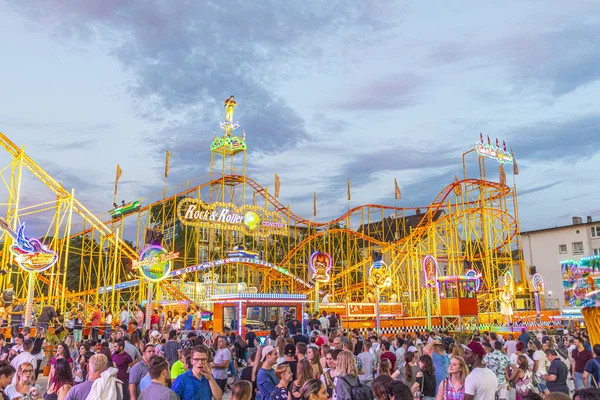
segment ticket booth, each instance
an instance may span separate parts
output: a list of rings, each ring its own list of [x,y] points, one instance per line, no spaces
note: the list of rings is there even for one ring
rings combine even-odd
[[[224,328],[228,328],[240,335],[245,335],[243,328],[246,324],[253,326],[257,336],[266,336],[279,322],[291,317],[301,321],[304,309],[304,303],[308,301],[305,294],[271,294],[249,293],[239,293],[237,294],[224,294],[212,296],[213,310],[213,328],[215,332],[223,332]]]
[[[440,316],[478,316],[477,291],[479,277],[466,275],[455,275],[453,276],[444,276],[438,277],[439,287]]]

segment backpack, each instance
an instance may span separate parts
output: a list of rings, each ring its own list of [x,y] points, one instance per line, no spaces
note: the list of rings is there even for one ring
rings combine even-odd
[[[344,377],[339,377],[349,386],[350,390],[350,400],[373,400],[374,398],[371,388],[362,384],[358,379],[358,384],[354,386],[350,384],[348,380]]]

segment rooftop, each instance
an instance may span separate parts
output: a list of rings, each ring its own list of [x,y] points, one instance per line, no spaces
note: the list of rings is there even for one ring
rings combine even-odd
[[[596,225],[600,225],[600,221],[593,221],[592,216],[587,216],[585,223],[582,218],[575,215],[572,219],[572,223],[568,225],[558,226],[527,231],[523,231],[519,234],[524,235],[534,233],[538,233],[548,231],[558,230],[576,227],[584,227]]]

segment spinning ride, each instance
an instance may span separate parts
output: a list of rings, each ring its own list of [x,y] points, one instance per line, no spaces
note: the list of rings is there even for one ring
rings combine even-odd
[[[421,263],[427,256],[435,260],[441,276],[461,276],[472,270],[481,276],[480,288],[476,293],[480,322],[498,321],[501,302],[499,279],[508,272],[523,282],[527,279],[518,241],[518,221],[516,185],[507,185],[504,166],[514,162],[514,154],[482,140],[462,155],[463,178],[450,183],[427,207],[413,208],[369,204],[353,207],[336,219],[324,222],[302,217],[292,212],[292,207],[281,203],[277,195],[246,175],[246,135],[233,135],[240,125],[233,120],[235,104],[225,102],[226,116],[220,126],[224,132],[212,141],[209,175],[111,210],[110,214],[97,217],[76,198],[73,190],[69,192],[4,135],[0,135],[0,142],[10,155],[9,163],[2,169],[7,197],[6,221],[14,230],[21,222],[35,220],[37,234],[43,244],[58,254],[60,260],[35,280],[34,296],[37,303],[58,302],[59,308],[66,309],[74,305],[89,307],[96,304],[117,310],[123,303],[145,301],[149,282],[139,278],[139,272],[131,266],[147,246],[160,244],[167,253],[179,253],[167,278],[155,284],[154,297],[160,300],[197,302],[210,309],[214,296],[236,293],[281,294],[306,294],[310,310],[320,299],[323,309],[345,310],[348,323],[362,326],[373,321],[348,308],[367,303],[391,304],[392,314],[415,319],[426,317],[428,303],[433,316],[440,315],[439,289],[421,290],[427,284]],[[18,297],[25,298],[27,274],[12,267],[11,240],[5,236],[0,267],[0,288],[14,282]],[[386,266],[386,285],[377,288],[368,282],[377,261]],[[329,255],[332,265],[312,269],[308,266],[315,251]],[[486,162],[499,166],[500,183],[489,180]],[[479,169],[478,177],[467,177],[467,166],[474,157]],[[396,319],[381,320],[383,327],[400,323]],[[25,194],[36,189],[36,199]],[[374,253],[380,255],[380,260],[371,259]]]

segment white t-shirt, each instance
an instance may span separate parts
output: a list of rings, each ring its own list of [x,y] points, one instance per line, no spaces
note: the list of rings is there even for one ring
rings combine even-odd
[[[465,379],[465,394],[469,394],[474,396],[474,400],[487,400],[494,399],[498,384],[496,376],[491,370],[483,367],[478,368],[474,368]]]
[[[533,359],[534,361],[538,361],[538,367],[537,371],[534,371],[535,374],[540,373],[543,375],[547,374],[547,367],[546,369],[547,359],[545,353],[541,350],[536,350],[533,355]]]
[[[327,317],[322,316],[319,318],[320,326],[321,324],[321,329],[329,329],[329,321]]]
[[[513,340],[509,340],[505,342],[504,347],[506,350],[507,348],[507,354],[509,357],[514,354],[516,353],[517,341]]]
[[[216,351],[214,359],[214,364],[221,364],[227,360],[227,367],[221,368],[222,367],[217,368],[213,368],[213,377],[216,379],[227,379],[227,373],[229,366],[229,362],[232,358],[230,350],[227,348],[223,348],[225,349],[220,349]]]

